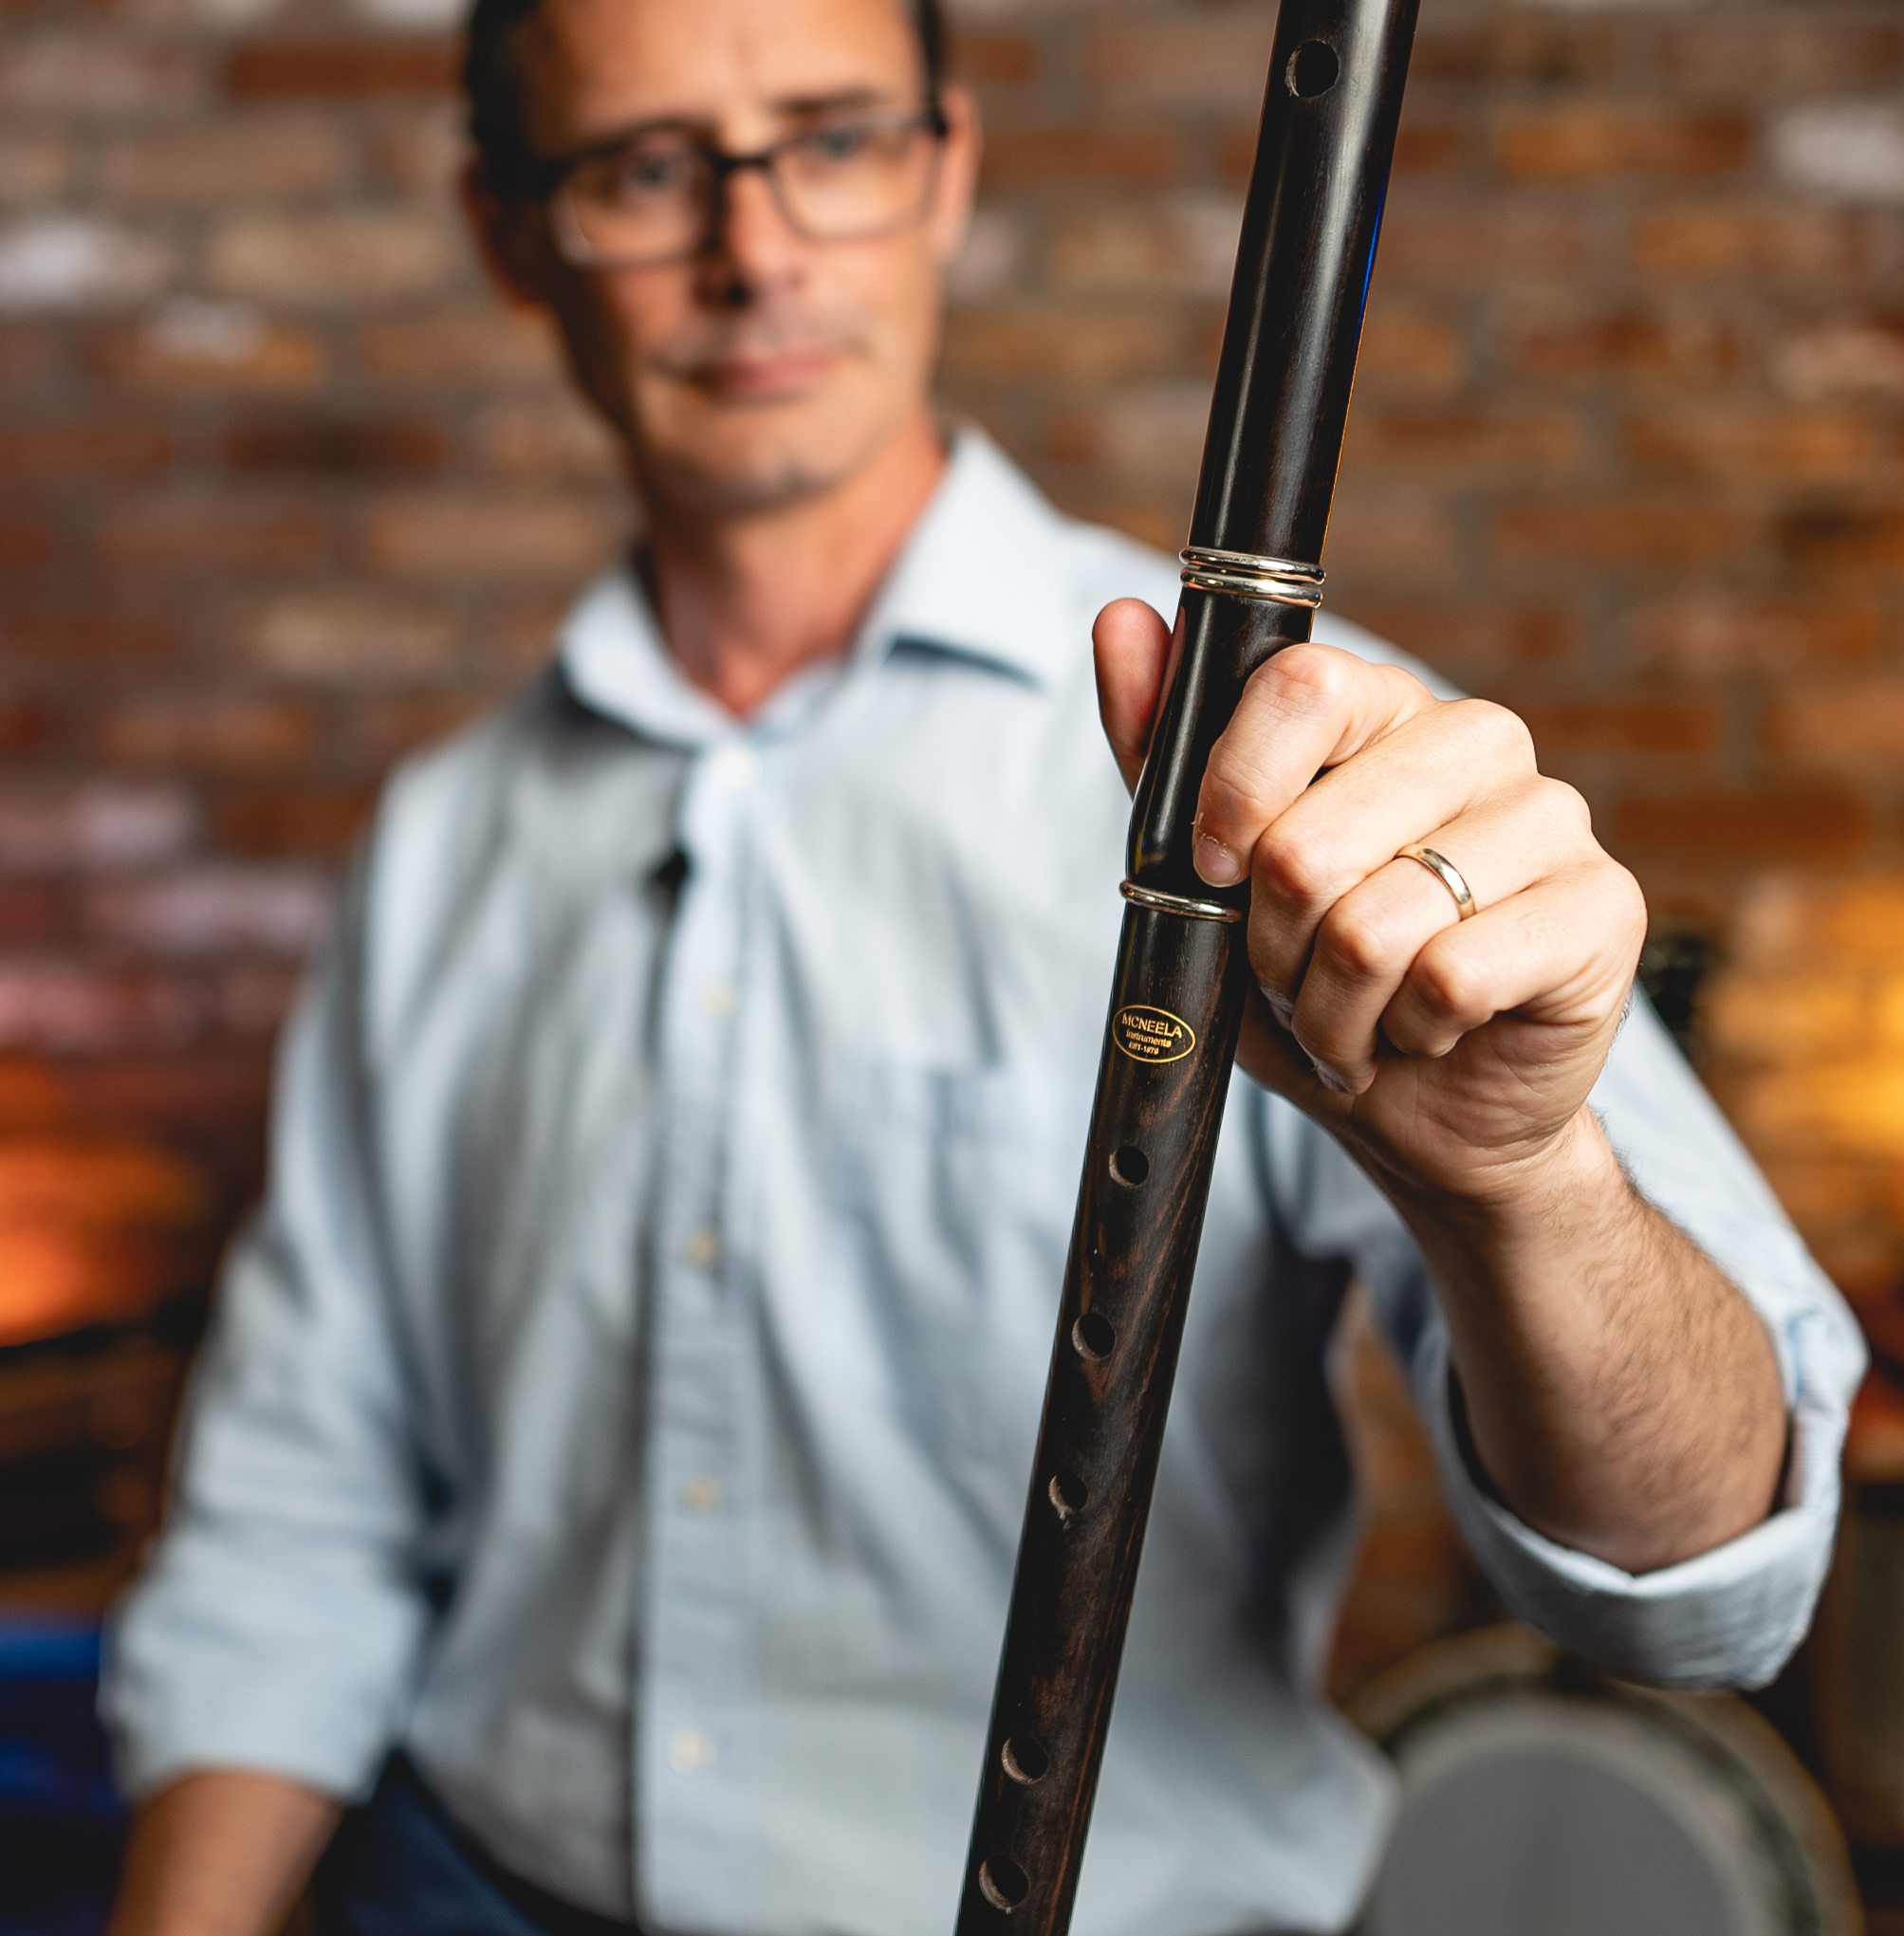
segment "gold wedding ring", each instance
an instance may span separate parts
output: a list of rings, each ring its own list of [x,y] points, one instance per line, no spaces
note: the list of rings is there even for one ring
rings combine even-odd
[[[1400,849],[1396,857],[1413,859],[1435,876],[1453,899],[1460,920],[1466,920],[1479,912],[1472,893],[1459,870],[1443,856],[1423,844],[1416,844]]]

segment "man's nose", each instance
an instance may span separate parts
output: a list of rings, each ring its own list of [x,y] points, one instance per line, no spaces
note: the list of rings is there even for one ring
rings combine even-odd
[[[765,289],[797,279],[804,267],[808,244],[793,230],[781,209],[764,168],[749,168],[733,172],[721,187],[711,247],[702,259],[702,286],[708,300],[724,306],[734,306]]]

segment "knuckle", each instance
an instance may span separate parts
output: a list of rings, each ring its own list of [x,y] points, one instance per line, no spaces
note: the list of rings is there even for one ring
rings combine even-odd
[[[1497,765],[1532,768],[1535,764],[1535,750],[1531,730],[1520,716],[1507,708],[1488,700],[1467,698],[1451,702],[1462,728],[1477,750]]]
[[[1415,998],[1430,1019],[1463,1029],[1486,1018],[1491,1011],[1487,1005],[1480,973],[1459,950],[1431,945],[1416,961],[1411,979]]]
[[[1290,701],[1303,705],[1306,710],[1323,708],[1340,701],[1345,694],[1354,676],[1354,667],[1348,656],[1334,648],[1311,643],[1286,647],[1266,664],[1258,675],[1286,693]]]
[[[1322,841],[1313,836],[1271,829],[1258,843],[1255,855],[1255,872],[1258,883],[1270,896],[1286,905],[1312,906],[1329,897],[1336,872],[1335,861]]]
[[[1315,950],[1340,977],[1357,981],[1372,981],[1392,966],[1396,950],[1394,938],[1376,912],[1354,901],[1336,904],[1319,927]]]
[[[1260,824],[1268,813],[1268,802],[1261,787],[1260,778],[1246,754],[1234,747],[1220,742],[1211,751],[1201,790],[1201,813],[1206,824],[1218,831]]]

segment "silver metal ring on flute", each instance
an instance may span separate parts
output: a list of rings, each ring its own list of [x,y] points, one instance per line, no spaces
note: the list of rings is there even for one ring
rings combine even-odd
[[[1185,586],[1266,602],[1274,602],[1315,609],[1322,604],[1325,574],[1320,565],[1192,545],[1180,552],[1181,577]]]
[[[1414,860],[1435,876],[1453,899],[1460,920],[1466,920],[1479,912],[1472,893],[1461,872],[1443,856],[1423,844],[1416,844],[1400,849],[1396,857]]]
[[[1245,918],[1245,911],[1220,903],[1180,896],[1144,888],[1127,880],[1121,884],[1121,893],[1128,901],[1152,910],[1225,923],[1237,923]]]

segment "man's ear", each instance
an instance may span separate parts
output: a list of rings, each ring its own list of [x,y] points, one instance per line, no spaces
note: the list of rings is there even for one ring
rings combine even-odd
[[[490,280],[506,302],[516,306],[543,308],[549,306],[546,286],[548,258],[545,233],[530,206],[500,197],[483,176],[480,167],[473,159],[465,165],[459,179],[459,196]]]
[[[940,174],[933,223],[934,250],[942,263],[951,261],[962,244],[970,221],[983,149],[983,134],[977,100],[968,88],[954,83],[944,87],[940,99],[949,130],[943,140]]]

